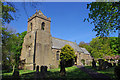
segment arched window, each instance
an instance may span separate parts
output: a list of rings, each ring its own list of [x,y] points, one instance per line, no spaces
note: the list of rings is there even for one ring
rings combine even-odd
[[[41,25],[41,30],[44,30],[45,24],[43,21]]]
[[[31,30],[32,32],[32,22],[30,25]]]

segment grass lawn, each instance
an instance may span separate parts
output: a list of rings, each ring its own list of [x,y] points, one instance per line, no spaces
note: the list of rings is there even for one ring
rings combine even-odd
[[[91,80],[91,77],[87,74],[86,73],[81,71],[80,69],[75,66],[71,66],[73,67],[67,67],[66,70],[66,76],[65,77],[61,77],[59,74],[60,70],[60,68],[54,69],[48,69],[47,75],[46,78],[53,78],[51,79],[60,78],[64,78],[68,80],[72,78],[72,80],[75,79],[76,80],[76,78],[80,78],[78,79],[82,78],[81,79],[85,78],[85,80]],[[35,73],[34,75],[35,71],[28,70],[24,71],[25,70],[19,70],[20,76],[22,80],[25,78],[25,79],[29,79],[34,78],[34,77]],[[2,74],[3,78],[7,78],[12,76],[12,72],[8,72],[10,73],[4,73]]]
[[[82,71],[78,68],[75,66],[71,67],[66,68],[66,76],[61,78],[68,78],[66,79],[73,78],[71,79],[82,78],[80,79],[85,78],[88,80],[92,80],[90,79],[91,77],[89,75]],[[49,72],[48,73],[48,78],[60,78],[59,72],[60,70],[60,68],[56,69],[51,69],[47,71],[51,71]]]
[[[96,72],[104,74],[112,78],[115,78],[114,72],[114,68],[116,67],[107,68],[109,69],[98,71],[100,70],[95,69],[90,66],[85,66],[85,68],[87,68],[95,70]]]

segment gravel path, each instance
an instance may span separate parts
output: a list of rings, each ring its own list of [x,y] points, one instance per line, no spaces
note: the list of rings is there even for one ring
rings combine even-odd
[[[89,74],[92,78],[92,80],[114,80],[112,79],[108,76],[105,75],[101,73],[97,73],[97,72],[91,69],[86,68],[83,66],[77,65],[75,65],[83,71],[87,73],[88,73],[88,76]]]

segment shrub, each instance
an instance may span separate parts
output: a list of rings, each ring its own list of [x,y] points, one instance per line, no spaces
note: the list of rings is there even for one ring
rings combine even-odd
[[[69,45],[65,45],[62,49],[61,47],[60,59],[64,59],[65,61],[65,66],[68,67],[72,66],[73,65],[73,61],[74,61],[76,56],[75,53],[74,49]]]

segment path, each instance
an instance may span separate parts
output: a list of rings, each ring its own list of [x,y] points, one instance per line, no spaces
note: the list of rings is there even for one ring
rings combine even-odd
[[[75,65],[83,71],[87,73],[89,74],[87,75],[90,75],[93,79],[91,80],[112,80],[110,77],[105,75],[101,73],[97,73],[97,72],[91,69],[86,68],[83,66],[77,65]]]

